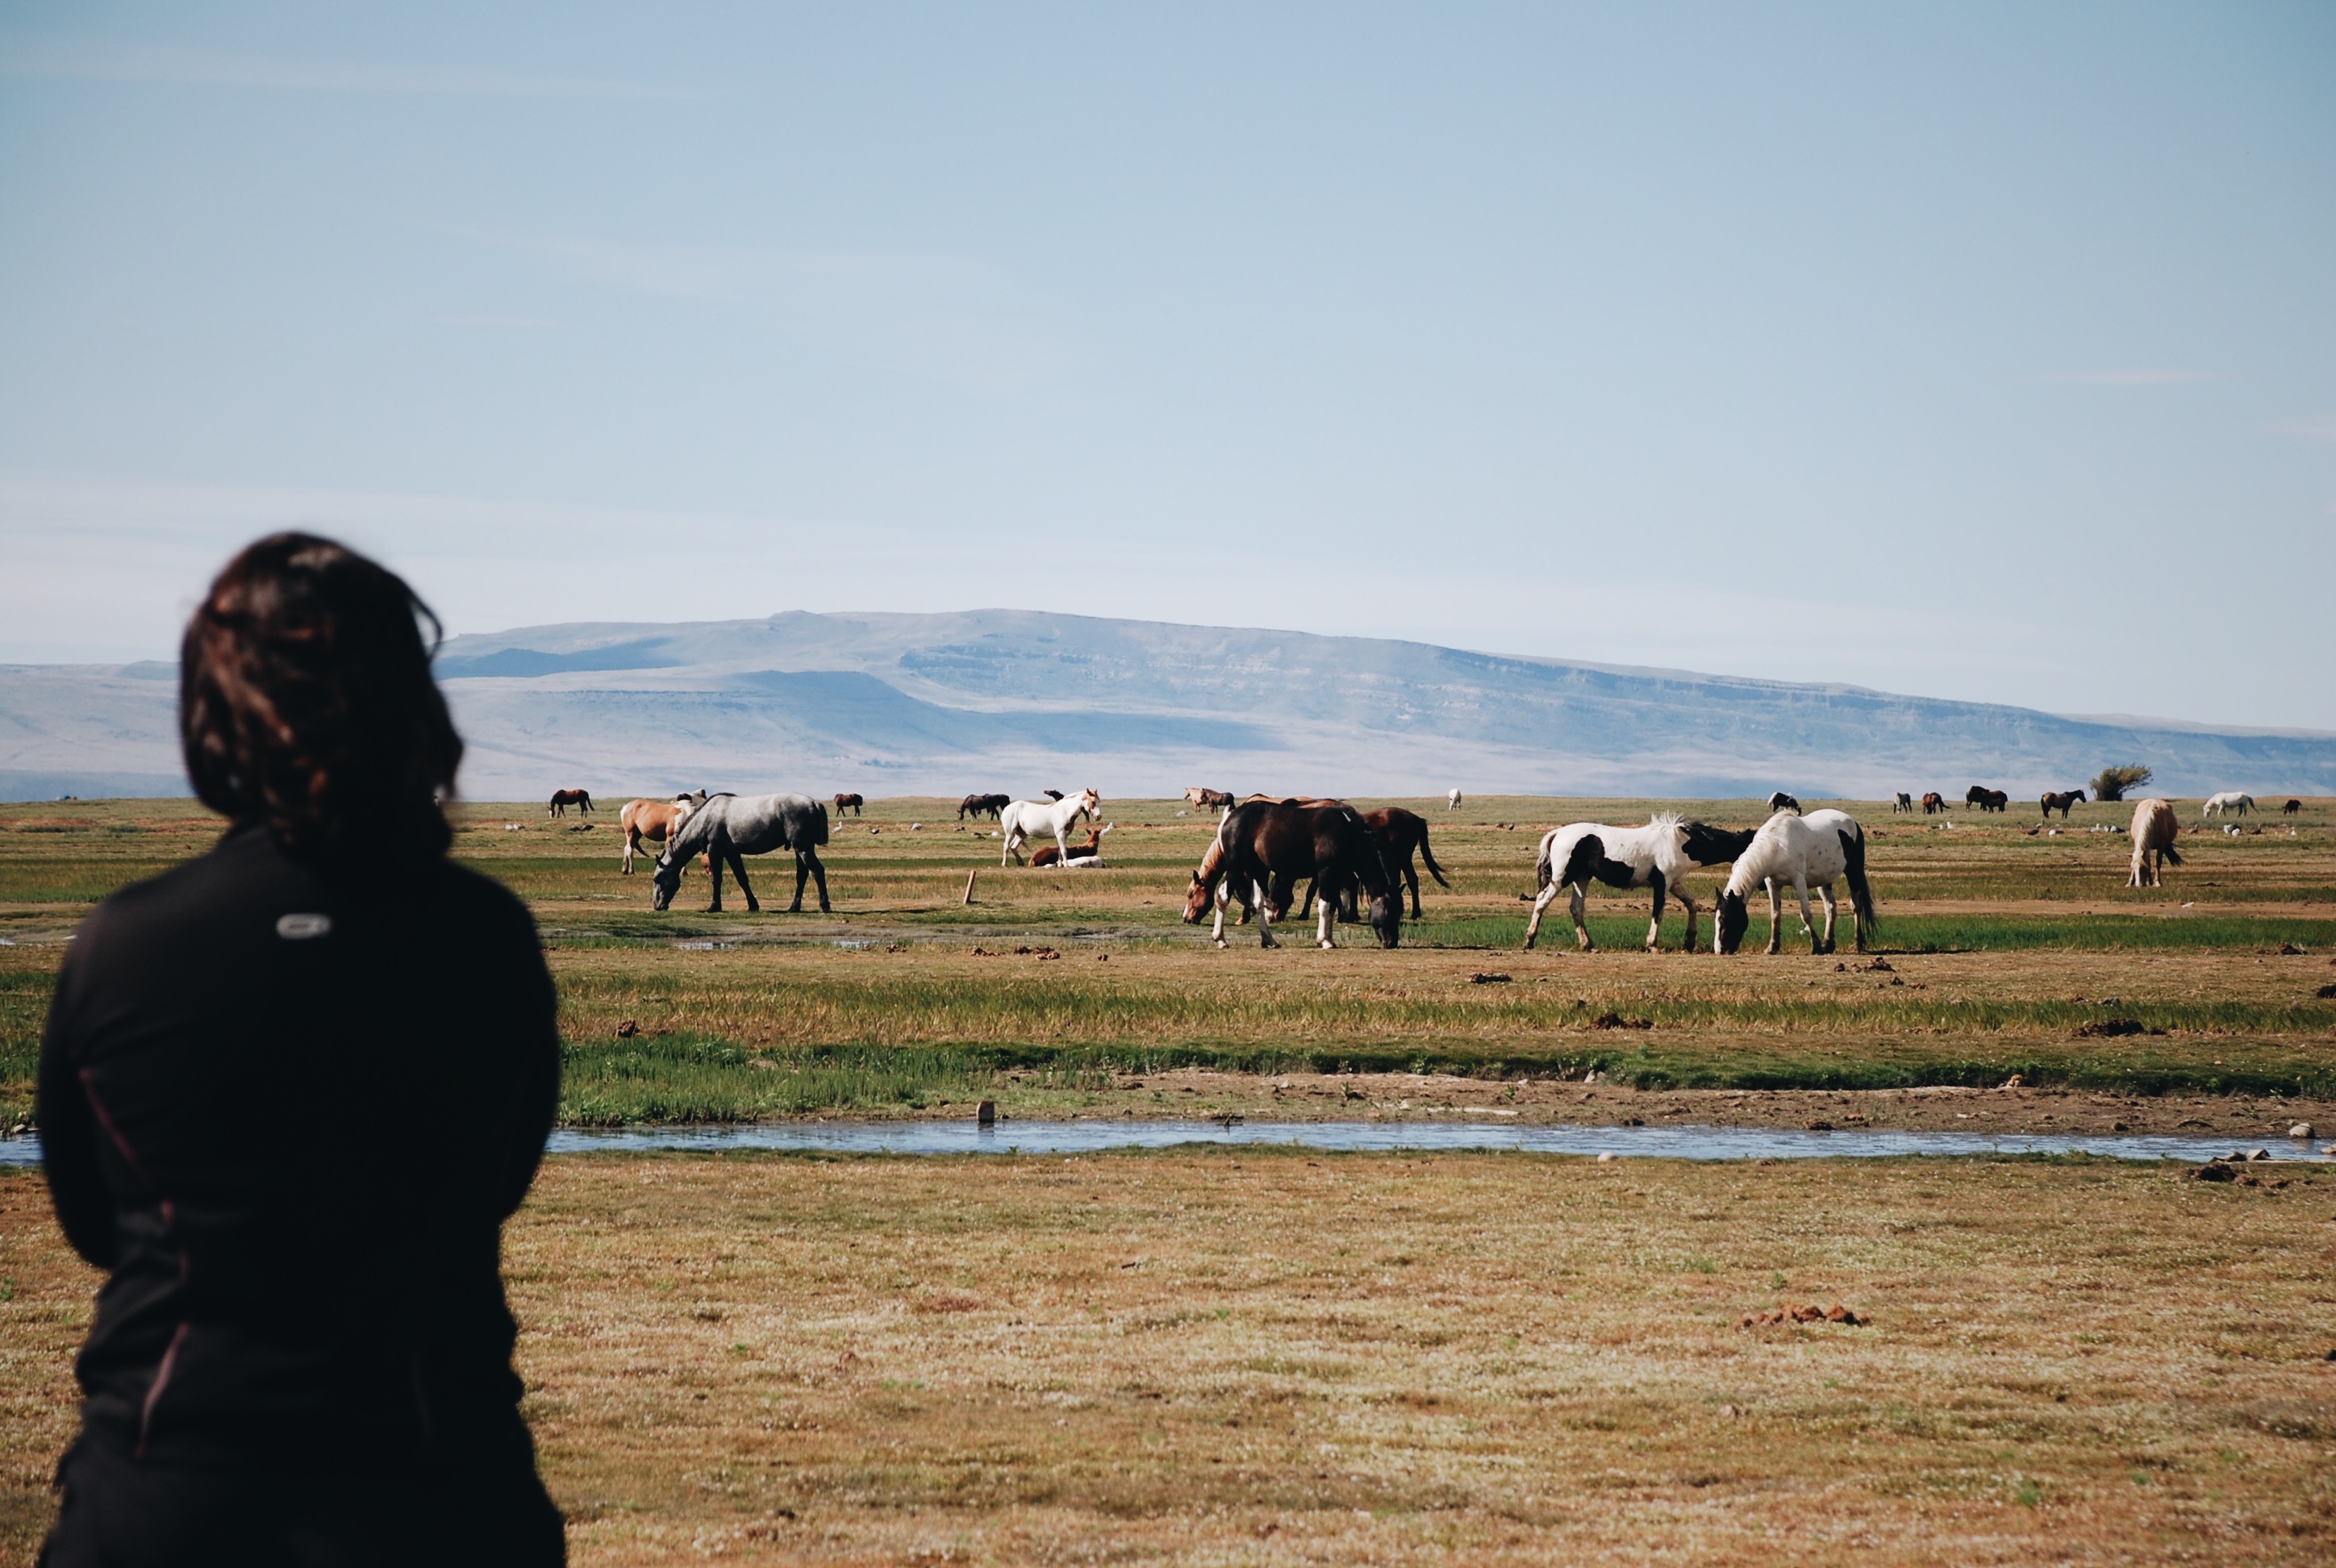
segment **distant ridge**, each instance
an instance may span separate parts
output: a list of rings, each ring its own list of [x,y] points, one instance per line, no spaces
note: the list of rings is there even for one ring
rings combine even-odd
[[[2060,716],[2025,708],[1892,695],[1853,686],[1798,684],[1461,650],[1411,642],[1098,618],[1034,611],[979,610],[933,615],[784,613],[756,620],[689,623],[576,623],[453,638],[437,666],[470,746],[462,788],[474,798],[533,798],[570,784],[613,794],[693,787],[940,794],[1097,785],[1108,795],[1173,794],[1187,784],[1377,796],[1445,791],[1739,797],[1784,787],[1802,795],[1873,797],[1983,782],[2022,797],[2081,784],[2107,763],[2144,762],[2162,793],[2336,794],[2336,735],[2208,727],[2182,721]],[[102,779],[177,777],[171,666],[0,666],[0,794],[103,794]]]

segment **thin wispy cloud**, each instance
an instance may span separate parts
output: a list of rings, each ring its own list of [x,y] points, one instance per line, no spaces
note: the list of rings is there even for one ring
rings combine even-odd
[[[2159,368],[2124,368],[2088,370],[2047,374],[2037,379],[2050,384],[2136,387],[2189,385],[2226,379],[2224,372]]]
[[[2274,433],[2324,443],[2336,444],[2336,414],[2277,421],[2272,427]]]
[[[453,66],[410,66],[280,59],[73,39],[0,35],[0,76],[339,93],[562,99],[655,99],[685,95],[617,81],[530,74]]]

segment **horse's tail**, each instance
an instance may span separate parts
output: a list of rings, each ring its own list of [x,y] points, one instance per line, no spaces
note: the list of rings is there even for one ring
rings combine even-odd
[[[817,817],[816,833],[813,842],[816,845],[826,845],[829,842],[830,822],[828,807],[824,803],[813,802]]]
[[[1451,884],[1434,857],[1429,847],[1429,838],[1426,825],[1422,822],[1418,835],[1418,848],[1424,863],[1439,885],[1449,888]]]
[[[1862,827],[1854,824],[1849,829],[1836,830],[1845,858],[1844,873],[1856,915],[1871,935],[1878,923],[1865,862],[1865,844]]]
[[[2170,839],[2160,846],[2160,850],[2166,862],[2178,866],[2184,863]]]

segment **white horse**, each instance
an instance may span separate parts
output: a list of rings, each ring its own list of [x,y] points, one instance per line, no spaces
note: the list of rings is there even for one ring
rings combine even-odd
[[[2130,831],[2132,845],[2128,889],[2160,885],[2162,866],[2166,863],[2180,865],[2183,861],[2173,846],[2179,829],[2176,811],[2167,800],[2154,797],[2142,800],[2136,806]]]
[[[1463,802],[1463,794],[1459,788],[1455,787],[1449,790],[1447,794],[1447,810],[1457,810]]]
[[[1781,810],[1760,828],[1747,849],[1737,858],[1715,909],[1715,952],[1736,952],[1750,920],[1747,897],[1753,887],[1766,885],[1771,908],[1767,954],[1778,952],[1781,914],[1778,883],[1789,880],[1797,891],[1803,924],[1816,955],[1832,952],[1837,908],[1831,884],[1836,877],[1847,881],[1853,904],[1855,950],[1864,952],[1875,924],[1874,901],[1866,875],[1863,828],[1846,813],[1823,808],[1804,816]],[[1817,883],[1826,913],[1821,940],[1811,918],[1807,885]]]
[[[2202,808],[2202,818],[2221,815],[2227,812],[2243,816],[2255,809],[2255,802],[2252,796],[2236,791],[2216,793],[2206,799]]]
[[[1000,865],[1022,863],[1018,847],[1042,835],[1052,835],[1062,860],[1070,859],[1067,830],[1080,820],[1092,817],[1099,812],[1100,797],[1096,789],[1090,787],[1059,801],[1017,801],[1006,805],[1000,818],[1004,842]]]
[[[1532,950],[1545,911],[1561,890],[1571,890],[1570,909],[1579,944],[1583,952],[1595,950],[1583,919],[1586,889],[1593,878],[1616,888],[1651,887],[1654,902],[1645,947],[1657,950],[1666,894],[1676,897],[1687,912],[1686,947],[1691,951],[1696,942],[1697,906],[1684,886],[1683,876],[1697,867],[1722,862],[1743,850],[1755,835],[1683,823],[1676,813],[1661,813],[1639,829],[1585,823],[1569,824],[1544,834],[1537,852],[1536,875],[1539,887],[1523,946]]]

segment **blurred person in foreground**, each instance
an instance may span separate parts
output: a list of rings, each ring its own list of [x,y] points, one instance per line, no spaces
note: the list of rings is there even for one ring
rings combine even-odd
[[[565,1558],[561,1521],[536,1474],[499,1266],[501,1227],[529,1191],[555,1110],[560,1069],[554,994],[529,911],[500,885],[449,863],[443,811],[463,749],[433,677],[420,621],[435,619],[398,577],[331,541],[288,533],[257,541],[228,564],[192,617],[183,645],[180,726],[195,792],[231,824],[209,853],[106,900],[81,926],[60,976],[43,1044],[37,1099],[47,1178],[64,1235],[107,1278],[78,1367],[83,1426],[58,1467],[62,1511],[40,1561],[48,1565],[558,1563]]]

